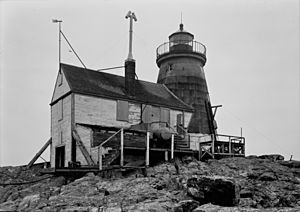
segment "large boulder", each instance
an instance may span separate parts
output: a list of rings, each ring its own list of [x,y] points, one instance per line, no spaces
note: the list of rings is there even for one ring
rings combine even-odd
[[[176,212],[190,212],[192,211],[199,206],[199,203],[197,201],[191,200],[183,200],[181,201],[175,205],[173,211]]]
[[[284,156],[283,156],[279,154],[271,154],[267,155],[262,155],[257,158],[264,159],[268,159],[274,161],[278,161],[276,160],[283,161],[284,160]]]
[[[234,206],[238,204],[240,199],[240,185],[236,184],[234,180],[230,178],[226,178],[219,176],[210,177],[208,176],[202,176],[188,179],[187,184],[187,194],[194,199],[200,202],[200,204],[211,203],[216,205],[227,206]]]

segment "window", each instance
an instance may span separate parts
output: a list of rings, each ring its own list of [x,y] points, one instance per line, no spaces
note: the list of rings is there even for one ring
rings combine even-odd
[[[117,103],[117,117],[116,117],[118,121],[128,121],[129,110],[128,109],[128,103],[129,102],[125,101],[118,100]]]
[[[59,136],[59,144],[62,144],[63,142],[63,133],[64,132],[60,131]]]
[[[57,105],[58,103],[58,119],[59,121],[63,119],[63,99],[59,100],[61,101],[58,101]]]

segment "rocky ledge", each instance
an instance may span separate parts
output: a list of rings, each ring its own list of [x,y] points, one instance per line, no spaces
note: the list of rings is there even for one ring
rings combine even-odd
[[[27,170],[23,167],[0,167],[0,211],[90,211],[94,212],[107,211],[172,211],[176,212],[243,211],[300,211],[300,171],[299,166],[295,166],[277,157],[260,157],[253,156],[246,158],[229,158],[218,160],[210,160],[206,162],[200,162],[187,157],[180,161],[163,163],[147,169],[146,173],[138,170],[121,175],[115,173],[108,173],[109,177],[103,177],[90,173],[81,178],[73,179],[62,177],[54,177],[50,175],[40,175],[40,168],[35,168]]]

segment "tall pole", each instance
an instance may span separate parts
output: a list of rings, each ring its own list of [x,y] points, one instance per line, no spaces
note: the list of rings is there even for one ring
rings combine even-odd
[[[63,21],[59,21],[59,72],[61,68],[61,22]]]
[[[126,19],[128,18],[130,19],[129,26],[129,51],[127,60],[134,60],[133,58],[132,51],[132,47],[133,31],[133,20],[136,21],[137,21],[135,14],[133,12],[129,11],[125,17]]]
[[[59,24],[58,37],[59,37],[58,42],[59,42],[58,45],[59,45],[58,52],[58,60],[59,70],[60,72],[61,57],[61,26],[62,20],[54,19],[52,19],[53,24],[54,23],[58,23]]]
[[[132,50],[132,37],[133,31],[132,27],[133,29],[132,18],[130,18],[130,22],[129,35],[129,50],[128,59],[133,59]]]

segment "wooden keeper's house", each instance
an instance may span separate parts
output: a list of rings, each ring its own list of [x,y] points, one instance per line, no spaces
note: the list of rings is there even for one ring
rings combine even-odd
[[[158,84],[135,79],[135,63],[129,60],[125,64],[125,77],[81,68],[62,63],[58,74],[51,103],[51,153],[50,157],[51,167],[59,168],[64,167],[85,166],[105,168],[112,164],[123,165],[140,159],[149,165],[151,158],[150,149],[163,151],[162,157],[171,158],[171,147],[175,151],[183,150],[190,151],[184,133],[188,126],[194,109],[177,98],[164,84]],[[173,137],[179,133],[181,136]]]

